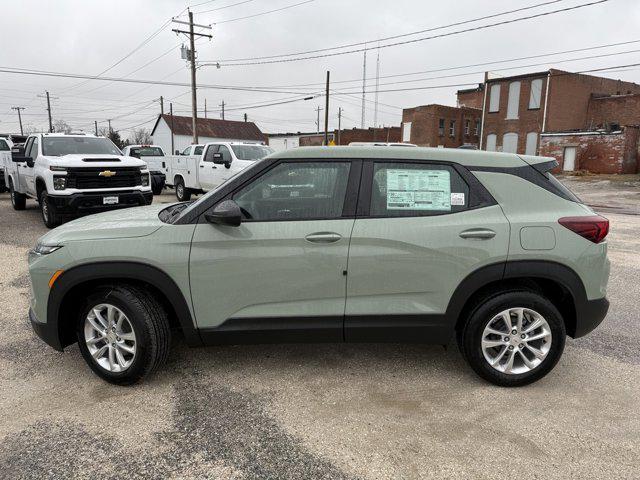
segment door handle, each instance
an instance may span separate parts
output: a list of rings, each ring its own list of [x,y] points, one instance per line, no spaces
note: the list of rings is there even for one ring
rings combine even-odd
[[[458,235],[462,238],[467,239],[490,239],[496,236],[496,232],[490,229],[476,228],[478,229],[471,229],[463,231]]]
[[[342,237],[340,234],[332,232],[320,232],[316,233],[310,234],[304,238],[308,241],[314,243],[334,243],[340,240]]]

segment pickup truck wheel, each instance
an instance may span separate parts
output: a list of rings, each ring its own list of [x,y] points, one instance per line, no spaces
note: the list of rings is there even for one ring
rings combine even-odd
[[[10,196],[12,205],[15,210],[24,210],[26,206],[26,196],[20,193],[15,191],[12,180],[10,180],[9,183]]]
[[[558,310],[549,300],[535,292],[526,290],[517,290],[497,294],[478,304],[471,314],[459,338],[459,345],[467,362],[479,376],[499,386],[514,387],[530,384],[542,378],[552,370],[559,360],[563,352],[566,335],[564,320]]]
[[[191,191],[184,185],[184,181],[180,178],[176,180],[175,185],[176,196],[178,200],[182,202],[185,201],[189,201],[191,197]]]
[[[42,193],[40,197],[40,207],[43,221],[48,228],[54,228],[62,223],[60,216],[56,211],[54,207],[49,199],[47,194]]]
[[[119,385],[129,385],[137,382],[164,363],[168,355],[171,338],[168,319],[166,313],[157,300],[146,290],[133,286],[126,285],[98,287],[90,294],[78,317],[76,332],[81,353],[89,366],[98,376],[111,383]]]

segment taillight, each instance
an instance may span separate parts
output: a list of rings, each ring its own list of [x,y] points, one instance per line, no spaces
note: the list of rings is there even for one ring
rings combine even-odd
[[[560,224],[577,234],[597,244],[604,240],[609,231],[609,220],[604,217],[597,215],[592,216],[563,217],[558,220]]]

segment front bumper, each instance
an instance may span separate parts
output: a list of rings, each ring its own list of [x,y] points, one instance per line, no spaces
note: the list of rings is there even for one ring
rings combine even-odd
[[[153,192],[134,191],[132,192],[106,192],[84,193],[78,193],[65,196],[58,196],[50,195],[48,198],[58,214],[82,214],[93,213],[121,208],[150,205],[153,199]],[[103,202],[103,197],[115,197],[118,196],[118,203],[105,205]]]
[[[57,326],[50,323],[44,323],[39,321],[33,309],[29,308],[29,318],[34,332],[46,343],[57,351],[63,351],[63,348],[60,342],[59,334],[57,330]]]
[[[581,305],[576,305],[576,326],[575,331],[572,337],[577,338],[587,335],[597,327],[599,326],[606,316],[609,308],[609,302],[607,298],[602,298],[595,300],[588,300]]]

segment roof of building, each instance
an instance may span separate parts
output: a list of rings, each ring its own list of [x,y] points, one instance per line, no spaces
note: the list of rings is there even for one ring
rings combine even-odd
[[[470,166],[519,167],[526,165],[554,160],[546,157],[537,157],[477,150],[418,147],[409,148],[401,146],[378,147],[374,146],[336,146],[334,147],[298,147],[273,154],[270,158],[315,159],[324,158],[347,159],[360,159],[364,158],[379,159],[392,159],[425,160],[453,162],[463,165]]]
[[[234,121],[217,119],[197,118],[197,127],[198,135],[203,137],[246,140],[265,141],[265,136],[254,122]],[[192,136],[192,117],[164,115],[159,115],[151,133],[153,135],[161,119],[165,121],[174,135],[181,135]]]

